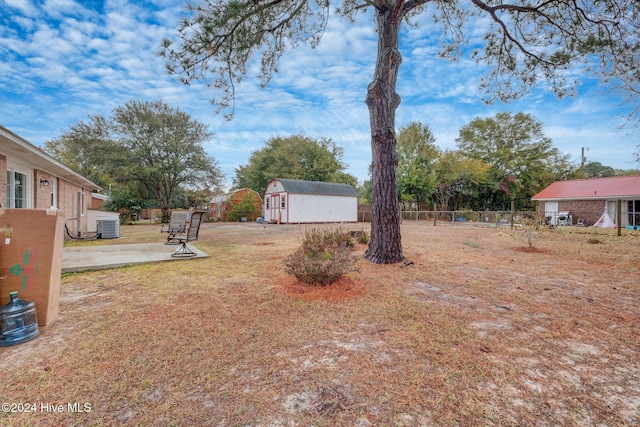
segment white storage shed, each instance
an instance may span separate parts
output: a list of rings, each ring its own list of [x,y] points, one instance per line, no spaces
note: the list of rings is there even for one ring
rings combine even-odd
[[[320,223],[343,222],[357,222],[358,196],[356,191],[351,185],[345,184],[274,178],[266,186],[264,198],[264,222],[279,223]]]

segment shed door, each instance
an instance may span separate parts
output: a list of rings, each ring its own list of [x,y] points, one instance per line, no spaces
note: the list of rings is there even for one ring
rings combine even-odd
[[[270,220],[273,221],[278,221],[279,219],[280,200],[280,196],[279,194],[277,195],[271,195],[271,205]]]

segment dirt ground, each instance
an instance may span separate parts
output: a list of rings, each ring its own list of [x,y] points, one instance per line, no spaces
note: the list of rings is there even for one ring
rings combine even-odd
[[[0,348],[0,402],[0,425],[46,425],[365,426],[640,426],[640,232],[626,231],[618,238],[615,232],[572,227],[544,231],[531,249],[516,229],[406,222],[402,226],[405,263],[377,266],[360,259],[358,269],[332,287],[308,287],[283,274],[282,259],[298,247],[306,226],[241,224],[204,224],[197,244],[210,258],[63,275],[60,319],[34,340],[14,347]],[[162,241],[156,225],[122,226],[120,239],[92,244],[117,244]],[[356,244],[355,253],[361,258],[367,246]],[[363,224],[347,224],[343,227],[359,231]]]

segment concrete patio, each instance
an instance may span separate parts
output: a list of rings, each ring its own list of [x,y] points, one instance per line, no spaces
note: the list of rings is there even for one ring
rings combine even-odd
[[[186,245],[197,255],[189,258],[175,258],[170,256],[177,250],[178,245],[166,245],[162,243],[147,243],[145,244],[126,244],[72,247],[65,247],[63,251],[62,268],[63,273],[116,268],[130,265],[166,261],[176,261],[207,257],[210,256],[192,245]]]

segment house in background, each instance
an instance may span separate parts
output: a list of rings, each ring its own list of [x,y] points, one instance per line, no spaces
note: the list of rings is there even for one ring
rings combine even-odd
[[[555,182],[531,198],[538,203],[537,211],[549,218],[552,225],[575,225],[584,221],[584,225],[590,226],[597,222],[604,213],[608,214],[610,218],[617,222],[617,201],[621,200],[621,227],[640,227],[640,175],[560,181]]]
[[[274,178],[266,185],[264,199],[264,222],[281,223],[318,223],[357,222],[358,208],[358,194],[352,186],[345,184]]]
[[[92,193],[101,190],[100,187],[52,157],[39,148],[4,127],[0,125],[0,208],[24,208],[41,209],[56,208],[64,211],[65,222],[77,218],[76,225],[82,233],[96,231],[96,221],[88,219],[101,215],[89,210],[95,202]]]
[[[214,196],[210,203],[210,218],[225,221],[229,219],[229,212],[244,202],[245,202],[252,208],[242,212],[239,208],[237,214],[241,217],[245,217],[249,221],[255,221],[258,217],[262,215],[262,199],[259,193],[253,190],[247,188],[243,188],[231,192]],[[237,218],[233,218],[233,214],[231,220],[237,220]]]

